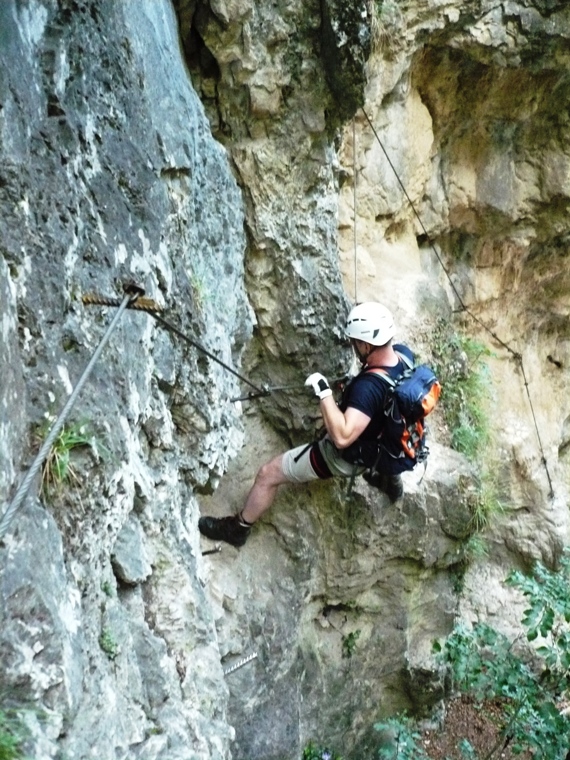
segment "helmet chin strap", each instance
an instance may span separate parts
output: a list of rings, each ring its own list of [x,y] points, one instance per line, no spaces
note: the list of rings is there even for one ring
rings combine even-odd
[[[367,362],[369,357],[376,347],[369,344],[365,344],[370,346],[370,350],[366,352],[361,353],[355,343],[354,347],[359,361],[361,365],[365,366]]]

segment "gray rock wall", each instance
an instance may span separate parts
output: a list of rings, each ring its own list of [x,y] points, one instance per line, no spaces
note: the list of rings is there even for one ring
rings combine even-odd
[[[0,180],[2,324],[1,493],[2,510],[33,456],[43,431],[63,406],[113,315],[113,310],[82,305],[86,291],[122,298],[121,282],[133,278],[165,308],[168,318],[230,365],[236,364],[251,332],[252,317],[243,287],[244,230],[241,196],[229,168],[227,153],[214,139],[180,57],[176,17],[170,3],[153,0],[140,3],[90,2],[1,3]],[[243,431],[235,405],[228,400],[239,390],[234,376],[160,327],[149,315],[128,311],[122,318],[70,417],[68,431],[84,429],[91,443],[71,452],[75,479],[39,497],[39,478],[8,531],[0,555],[0,692],[5,703],[24,707],[33,737],[28,756],[47,757],[224,757],[231,730],[224,719],[226,697],[212,616],[200,581],[196,489],[211,488],[242,441]]]
[[[467,621],[480,617],[510,631],[515,629],[521,607],[501,584],[510,566],[525,566],[536,557],[553,563],[568,537],[565,425],[566,408],[543,400],[567,398],[567,377],[546,356],[565,355],[567,341],[559,314],[568,312],[565,256],[550,258],[542,236],[553,242],[568,233],[558,214],[568,208],[558,189],[556,202],[548,189],[551,161],[564,167],[567,138],[551,126],[567,81],[566,53],[568,10],[564,3],[512,3],[499,7],[487,2],[398,4],[385,2],[372,20],[376,50],[369,62],[364,104],[399,174],[396,178],[361,111],[356,113],[356,157],[350,124],[341,132],[339,184],[340,268],[348,297],[357,292],[352,273],[358,268],[358,298],[378,298],[395,310],[401,336],[430,351],[430,328],[442,317],[487,344],[492,352],[489,398],[495,437],[489,455],[506,511],[487,537],[490,556],[468,569],[459,609]],[[303,565],[319,569],[317,579],[301,579],[286,594],[283,585],[253,601],[278,563],[274,548],[264,563],[262,544],[241,551],[235,568],[213,558],[210,591],[225,612],[218,621],[222,642],[243,653],[255,646],[278,655],[250,674],[234,675],[230,683],[230,718],[237,727],[236,756],[270,757],[297,737],[299,750],[310,735],[334,743],[359,757],[375,748],[370,727],[376,717],[403,707],[420,709],[437,696],[439,687],[429,655],[430,640],[452,625],[457,608],[463,537],[468,533],[470,478],[447,450],[440,448],[418,491],[410,482],[406,506],[383,539],[373,570],[367,550],[356,549],[348,533],[339,532],[353,562],[344,565],[340,548],[330,551],[342,574],[321,566],[321,555],[332,547],[326,531],[335,499],[330,499],[314,533],[304,526],[303,517],[319,499],[313,492],[299,498],[285,491],[264,523],[289,545],[296,545],[295,530],[316,538],[304,547]],[[192,67],[193,78],[204,99],[213,128],[220,131],[239,168],[244,141],[250,154],[262,153],[264,172],[241,177],[248,194],[263,199],[272,171],[282,171],[283,156],[298,156],[304,144],[295,130],[303,109],[288,109],[297,89],[290,85],[291,100],[275,98],[272,120],[258,115],[245,94],[252,72],[233,78],[237,64],[227,59],[225,39],[233,40],[232,55],[245,59],[254,47],[258,72],[274,92],[288,70],[277,55],[268,66],[255,30],[259,8],[238,3],[245,13],[225,18],[221,34],[214,20],[200,28],[202,39],[218,68]],[[260,430],[255,426],[225,489],[204,502],[205,510],[239,506],[258,462],[280,443],[257,444]],[[320,624],[322,609],[338,611],[338,641],[363,626],[367,614],[394,645],[393,650],[364,633],[349,665],[330,643],[330,629]],[[530,408],[524,377],[508,352],[473,320],[451,314],[457,303],[453,284],[472,312],[522,356],[534,408]],[[413,578],[401,597],[387,582],[379,594],[373,580],[395,561]],[[363,563],[374,611],[349,592]],[[282,329],[273,318],[259,328],[257,339],[276,354],[272,336]],[[401,178],[442,258],[438,261],[397,180]],[[275,596],[289,599],[294,621],[285,621],[271,611]],[[265,211],[263,202],[246,206],[247,226],[255,231]],[[270,645],[252,624],[244,635],[245,622],[262,614],[272,635]],[[265,282],[273,283],[273,267],[264,258],[257,267]],[[547,281],[561,287],[553,297],[530,283]],[[213,105],[224,101],[227,120],[222,131]],[[542,437],[549,476],[553,477],[554,499],[551,495],[537,430]],[[245,621],[240,611],[240,589],[248,589]],[[307,162],[295,177],[297,186],[311,171]],[[354,158],[359,202],[354,222]],[[271,262],[281,254],[269,245],[263,250]],[[252,300],[259,314],[258,288],[251,284]],[[540,134],[550,145],[549,157],[542,153]],[[314,353],[313,368],[330,367]],[[449,491],[464,479],[467,493]],[[281,668],[293,675],[297,688],[281,675]],[[326,101],[330,94],[305,85]],[[308,615],[297,626],[299,605]],[[294,660],[294,641],[305,655]],[[289,36],[271,50],[291,46]],[[374,495],[361,496],[373,511]],[[447,564],[450,570],[439,574],[432,569]],[[282,526],[291,512],[291,530]],[[273,163],[264,148],[271,143]]]
[[[0,547],[0,698],[20,708],[31,733],[26,750],[34,758],[298,760],[309,739],[332,745],[348,759],[376,753],[375,720],[403,708],[423,713],[444,693],[430,643],[450,631],[457,614],[515,629],[519,606],[500,584],[509,567],[539,557],[552,561],[566,541],[567,419],[567,383],[567,129],[560,98],[567,90],[568,10],[564,2],[419,2],[404,8],[395,3],[277,2],[168,0],[44,0],[25,4],[8,0],[0,4],[0,371],[0,509],[8,502],[54,416],[61,409],[113,315],[114,309],[83,305],[82,295],[93,292],[121,298],[123,281],[135,279],[193,339],[259,384],[296,386],[251,404],[230,401],[251,388],[141,312],[126,312],[71,415],[69,430],[86,435],[87,443],[71,451],[72,481],[42,488],[38,478]],[[463,573],[478,478],[464,459],[449,448],[441,418],[435,417],[429,468],[407,477],[404,502],[393,506],[362,481],[347,499],[346,484],[319,483],[283,492],[243,549],[215,551],[195,530],[199,512],[223,515],[240,506],[260,462],[289,445],[313,437],[316,405],[301,385],[311,371],[342,375],[351,359],[341,340],[344,315],[353,297],[382,299],[396,312],[400,337],[428,352],[434,319],[453,320],[454,296],[363,116],[364,103],[461,293],[481,317],[523,349],[557,496],[550,501],[523,387],[513,383],[511,365],[500,355],[492,359],[493,391],[502,403],[496,421],[502,492],[509,504],[505,517],[488,537],[491,556]],[[252,652],[258,657],[225,677],[222,671]],[[353,202],[355,166],[359,203]]]
[[[337,194],[339,166],[336,156],[341,124],[363,100],[365,79],[364,65],[370,50],[370,19],[366,3],[304,2],[257,3],[247,0],[228,3],[190,3],[178,0],[182,39],[194,85],[204,101],[214,135],[228,147],[239,183],[245,192],[247,241],[246,276],[249,297],[257,317],[257,329],[246,361],[253,374],[271,385],[303,384],[308,364],[328,366],[335,375],[343,374],[347,354],[338,347],[348,303],[343,289],[337,262]],[[312,412],[305,399],[276,396],[262,408],[271,421],[289,438],[307,427],[305,418]]]

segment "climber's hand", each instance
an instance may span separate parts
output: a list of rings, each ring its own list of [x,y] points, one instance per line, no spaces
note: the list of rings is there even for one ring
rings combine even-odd
[[[317,397],[321,400],[333,394],[326,378],[319,372],[311,374],[306,380],[304,385],[312,387]]]

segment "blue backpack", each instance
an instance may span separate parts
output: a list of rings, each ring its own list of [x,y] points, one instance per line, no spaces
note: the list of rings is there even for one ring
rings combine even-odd
[[[369,368],[366,372],[373,372],[387,383],[388,391],[383,411],[385,418],[383,429],[378,440],[378,457],[371,469],[393,474],[413,469],[417,464],[426,460],[429,452],[426,443],[426,432],[425,417],[432,412],[438,402],[441,391],[441,385],[432,369],[425,364],[414,366],[412,361],[404,354],[397,352],[399,357],[407,367],[397,378],[391,378],[383,368]]]

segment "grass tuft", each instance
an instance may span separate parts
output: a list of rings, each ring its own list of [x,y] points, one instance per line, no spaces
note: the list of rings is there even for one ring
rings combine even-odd
[[[0,709],[0,760],[19,760],[24,757],[22,748],[25,736],[22,723],[14,710],[4,709]]]
[[[60,493],[64,485],[78,485],[80,481],[78,474],[72,463],[71,453],[75,448],[87,446],[93,446],[94,438],[88,431],[86,425],[79,424],[63,425],[63,427],[53,444],[43,466],[42,472],[41,491],[43,497],[48,501]],[[39,435],[40,440],[44,440],[48,435],[55,418],[50,416],[40,430]]]
[[[473,462],[479,461],[490,440],[488,405],[490,382],[489,370],[485,360],[492,354],[484,345],[470,338],[454,332],[448,324],[440,322],[435,331],[433,348],[435,369],[442,384],[441,404],[446,422],[451,432],[451,445]]]
[[[375,0],[371,5],[371,22],[372,42],[373,50],[387,53],[394,47],[399,38],[398,33],[403,17],[402,10],[397,0]]]
[[[99,644],[102,649],[110,660],[116,659],[120,652],[120,647],[114,636],[110,629],[104,627],[99,638]]]
[[[479,490],[472,502],[471,530],[475,533],[480,533],[488,526],[492,518],[504,510],[497,494],[496,462],[492,460],[492,437],[490,423],[490,399],[491,379],[487,359],[492,355],[490,350],[478,341],[456,332],[450,324],[441,320],[434,330],[432,347],[434,359],[434,368],[442,384],[441,407],[445,423],[449,431],[450,443],[453,448],[466,456],[469,461],[475,465],[479,474]],[[474,550],[479,553],[482,549],[480,542]]]

